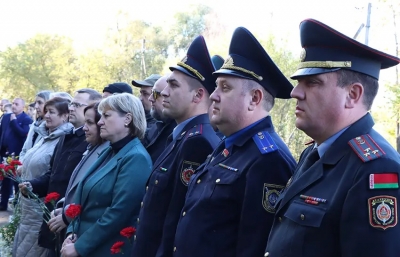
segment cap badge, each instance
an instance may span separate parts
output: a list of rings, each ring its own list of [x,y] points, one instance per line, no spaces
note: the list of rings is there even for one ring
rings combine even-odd
[[[246,69],[241,67],[235,66],[233,59],[230,55],[225,61],[221,69],[225,69],[241,71],[241,72],[246,73],[250,75],[260,81],[264,80],[263,79],[263,77],[258,75],[252,71]]]

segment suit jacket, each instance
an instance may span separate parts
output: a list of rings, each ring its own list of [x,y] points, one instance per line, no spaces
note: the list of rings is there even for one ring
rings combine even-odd
[[[220,141],[209,122],[208,114],[204,114],[195,117],[186,124],[178,136],[170,143],[157,160],[153,168],[152,174],[147,183],[146,191],[138,221],[138,227],[135,239],[132,256],[137,257],[149,257],[160,256],[164,253],[172,253],[173,243],[176,227],[184,201],[190,176],[199,165],[204,162],[208,154],[210,154]]]
[[[34,121],[25,113],[23,112],[15,117],[17,118],[11,121],[10,120],[11,114],[5,114],[2,119],[0,127],[1,139],[0,137],[1,155],[3,157],[7,156],[4,154],[7,152],[10,154],[15,152],[15,156],[18,156],[20,152],[27,137],[29,130],[29,125]]]
[[[353,124],[336,139],[321,158],[301,174],[296,172],[291,183],[286,188],[277,203],[278,207],[266,250],[266,255],[280,257],[302,256],[347,257],[361,256],[366,257],[381,256],[390,257],[399,256],[400,248],[398,241],[400,234],[400,227],[397,223],[398,219],[398,213],[397,200],[400,196],[400,191],[398,186],[400,171],[400,156],[386,140],[372,128],[374,124],[371,116],[368,114]],[[312,147],[308,147],[301,156],[298,168],[302,164]],[[306,201],[300,195],[308,196],[314,202]]]
[[[166,123],[159,121],[152,126],[149,131],[146,137],[148,142],[146,148],[146,149],[150,155],[153,163],[155,163],[157,159],[161,154],[163,152],[167,145],[167,139],[168,137],[172,132],[176,126],[176,121],[172,120]]]
[[[75,203],[82,205],[80,217],[76,222],[75,232],[78,236],[75,247],[80,256],[92,257],[110,256],[110,248],[117,241],[123,241],[122,237],[119,233],[121,229],[130,226],[136,226],[136,221],[140,208],[140,203],[143,197],[145,185],[151,171],[151,161],[150,157],[143,146],[136,137],[126,145],[103,166],[101,166],[106,159],[112,154],[112,148],[110,147],[106,150],[103,153],[88,171],[79,184],[75,196]],[[127,241],[123,249],[124,254],[130,254],[130,246]],[[68,228],[68,233],[72,232],[75,221],[72,221]]]
[[[88,143],[85,140],[85,135],[83,129],[81,128],[76,130],[74,134],[68,134],[61,136],[59,141],[56,146],[50,162],[50,170],[40,177],[30,181],[32,185],[34,193],[39,195],[39,197],[45,197],[48,193],[55,192],[59,193],[61,198],[65,196],[66,191],[72,172],[81,160],[84,152],[86,151]],[[46,223],[43,221],[39,236],[39,246],[47,248],[53,248],[55,241],[54,233],[50,231]],[[51,212],[53,210],[53,206],[49,203],[46,205]]]
[[[65,206],[71,203],[74,197],[76,189],[78,185],[81,180],[85,175],[87,171],[93,164],[104,150],[109,147],[109,142],[107,141],[99,145],[94,146],[91,150],[87,152],[79,163],[75,168],[70,178],[69,183],[67,188],[63,205]],[[64,212],[63,215],[64,217]]]
[[[268,239],[268,235],[273,223],[275,210],[274,205],[280,191],[286,184],[295,168],[296,163],[285,143],[274,130],[270,116],[257,123],[247,129],[238,132],[240,136],[235,140],[233,145],[225,146],[225,141],[222,142],[202,168],[197,169],[190,182],[184,206],[182,210],[177,228],[174,245],[175,249],[174,257],[204,257],[232,257],[262,256]]]

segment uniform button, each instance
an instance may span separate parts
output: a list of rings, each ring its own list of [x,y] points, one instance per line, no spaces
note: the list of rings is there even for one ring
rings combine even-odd
[[[155,180],[155,184],[158,184],[158,180]]]
[[[219,183],[220,181],[219,177],[216,181],[216,183]]]
[[[186,214],[186,212],[184,212],[183,211],[182,216],[185,216]]]
[[[269,256],[269,252],[266,252],[264,255],[264,257],[268,257]]]
[[[136,241],[136,237],[137,238],[135,234],[134,236],[134,240]]]
[[[198,179],[197,182],[198,185],[201,181],[201,179]]]
[[[137,219],[137,223],[139,223],[140,219],[138,217]]]
[[[279,222],[282,222],[282,217],[280,217],[278,218]]]
[[[174,253],[175,252],[177,248],[175,246],[173,249]]]
[[[148,186],[146,186],[146,191],[148,191]]]
[[[143,207],[143,200],[141,203],[141,207]]]
[[[303,214],[300,215],[301,220],[304,220],[305,219],[305,215]]]

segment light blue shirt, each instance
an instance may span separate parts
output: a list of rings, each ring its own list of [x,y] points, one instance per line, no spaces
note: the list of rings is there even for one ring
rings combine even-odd
[[[320,157],[321,158],[324,154],[334,142],[342,133],[346,131],[348,127],[346,127],[335,134],[326,140],[317,147],[318,153]]]
[[[265,119],[266,118],[263,118],[238,131],[227,137],[225,137],[225,147],[228,148],[233,145],[238,138],[239,138],[249,130],[253,127],[255,126]]]
[[[197,117],[198,116],[195,116],[191,117],[179,124],[174,128],[173,133],[173,140],[175,140],[177,136],[181,133],[185,125],[190,122],[193,118]]]

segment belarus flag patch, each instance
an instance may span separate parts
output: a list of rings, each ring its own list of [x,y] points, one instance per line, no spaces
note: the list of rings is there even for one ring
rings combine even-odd
[[[369,188],[372,189],[394,189],[399,188],[398,178],[398,174],[396,173],[385,173],[381,174],[370,174],[369,181]]]

